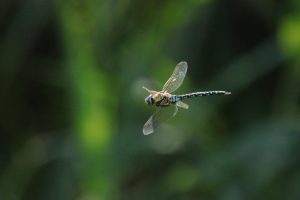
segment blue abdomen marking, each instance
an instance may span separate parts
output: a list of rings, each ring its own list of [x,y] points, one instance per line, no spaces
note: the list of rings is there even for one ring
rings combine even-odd
[[[226,95],[231,93],[229,93],[224,91],[207,91],[203,92],[197,92],[181,95],[177,96],[179,99],[179,101],[182,100],[195,97],[204,96],[222,95]]]
[[[171,98],[171,103],[175,103],[181,100],[179,96],[175,95],[174,94]]]

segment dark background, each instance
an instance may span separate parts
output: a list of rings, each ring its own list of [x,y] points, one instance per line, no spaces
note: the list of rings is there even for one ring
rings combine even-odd
[[[60,200],[75,199],[80,200],[127,199],[131,200],[176,199],[192,200],[205,199],[235,200],[240,199],[300,199],[300,94],[299,90],[300,78],[300,4],[298,0],[270,0],[266,1],[234,0],[219,1],[207,0],[101,0],[72,0],[68,1],[50,0],[5,0],[0,3],[0,168],[0,200]],[[180,109],[176,117],[164,122],[154,134],[147,136],[142,135],[143,125],[155,109],[145,105],[144,98],[148,95],[142,86],[158,91],[171,74],[176,64],[182,60],[188,61],[189,67],[185,81],[176,94],[209,90],[225,90],[233,92],[230,96],[204,97],[186,101],[190,106],[189,110]]]

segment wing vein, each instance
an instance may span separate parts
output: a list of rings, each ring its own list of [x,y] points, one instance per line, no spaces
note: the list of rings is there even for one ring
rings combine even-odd
[[[187,70],[188,66],[186,62],[185,61],[181,61],[183,62],[178,63],[175,68],[172,74],[163,87],[162,92],[166,92],[170,93],[175,91],[175,90],[179,88],[183,81],[185,77]]]

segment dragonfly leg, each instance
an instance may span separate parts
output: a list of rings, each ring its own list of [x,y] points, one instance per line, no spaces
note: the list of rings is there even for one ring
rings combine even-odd
[[[151,94],[157,93],[155,92],[157,91],[150,90],[147,88],[143,86],[142,88],[146,90]]]

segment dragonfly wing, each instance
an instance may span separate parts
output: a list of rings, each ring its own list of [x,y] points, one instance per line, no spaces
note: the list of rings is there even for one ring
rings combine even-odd
[[[143,133],[144,135],[148,135],[154,132],[154,128],[157,118],[157,117],[161,110],[161,108],[158,108],[153,115],[151,115],[147,122],[144,125],[143,129]]]
[[[183,61],[179,63],[178,63],[175,68],[172,75],[171,76],[168,80],[164,85],[162,91],[162,92],[166,92],[170,93],[174,91],[179,88],[183,81],[185,77],[187,70],[188,67],[187,62]]]
[[[178,107],[176,106],[175,105],[175,109],[173,113],[172,117],[175,117],[178,111]]]
[[[176,103],[177,106],[182,108],[187,109],[189,108],[189,105],[183,102],[180,101]]]
[[[144,125],[143,129],[143,133],[144,135],[148,135],[152,133],[163,123],[175,116],[178,110],[177,106],[171,106],[169,107],[164,107],[166,108],[160,107],[158,107],[154,113],[148,120]],[[175,110],[172,109],[175,108]]]

